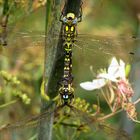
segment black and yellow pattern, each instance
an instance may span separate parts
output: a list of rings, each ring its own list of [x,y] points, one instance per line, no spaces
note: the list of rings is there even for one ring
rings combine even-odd
[[[74,45],[75,39],[76,35],[77,37],[76,27],[77,23],[81,21],[81,16],[80,16],[77,18],[74,13],[69,13],[65,16],[61,15],[60,20],[63,24],[63,39],[64,43],[63,43],[65,59],[64,57],[64,73],[62,79],[61,85],[59,89],[59,93],[64,104],[66,105],[70,103],[74,97],[73,79],[72,72],[72,49]],[[80,17],[80,21],[79,19]]]

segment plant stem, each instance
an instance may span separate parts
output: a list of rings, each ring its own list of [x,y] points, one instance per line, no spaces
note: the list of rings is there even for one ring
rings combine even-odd
[[[3,9],[3,13],[1,14],[6,15],[7,15],[9,9],[8,0],[4,0]]]
[[[109,118],[119,113],[119,112],[123,111],[123,109],[121,109],[115,112],[113,112],[103,117],[98,118],[98,121],[101,121]],[[134,105],[135,105],[140,102],[140,99],[137,100],[134,102]],[[138,123],[140,123],[139,121],[137,121]],[[136,122],[136,119],[135,122]],[[134,120],[133,121],[134,121]]]
[[[57,95],[58,85],[59,78],[57,77],[61,77],[59,72],[57,73],[56,73],[58,68],[56,68],[57,64],[57,58],[56,54],[58,53],[57,51],[58,41],[56,38],[54,41],[54,34],[59,33],[60,27],[59,17],[60,15],[60,0],[48,0],[46,6],[46,22],[45,35],[47,36],[45,39],[45,47],[44,54],[45,52],[44,69],[43,81],[44,85],[44,92],[50,99],[51,100],[47,101],[43,99],[42,100],[41,113],[47,110],[50,110],[51,112],[55,109],[55,105],[53,101],[53,98]],[[54,113],[49,113],[45,122],[43,121],[44,120],[40,121],[39,131],[38,140],[51,140],[52,138],[52,130],[54,117]]]
[[[9,106],[10,105],[11,105],[17,102],[17,100],[13,100],[9,102],[4,104],[0,105],[0,109],[2,109]]]
[[[60,13],[60,0],[48,0],[46,6],[46,24],[45,35],[47,36],[45,39],[45,51],[44,74],[43,78],[44,84],[45,82],[44,89],[45,93],[49,96],[50,100],[46,102],[46,101],[42,99],[42,103],[41,112],[48,110],[46,109],[54,111],[56,106],[55,103],[53,101],[53,99],[57,96],[58,96],[59,83],[63,75],[64,65],[64,59],[63,44],[63,40],[60,38],[59,40],[59,34],[63,28],[61,27],[60,29],[60,23],[59,18],[61,14]],[[48,114],[47,118],[48,117],[46,122],[41,121],[40,124],[38,139],[41,140],[51,140],[52,138],[52,130],[54,117],[54,113],[50,113],[52,114]],[[73,12],[78,16],[81,3],[81,0],[67,0],[65,4],[64,10],[63,12],[65,16],[67,12]],[[57,38],[58,35],[58,40]],[[51,103],[51,107],[50,105]]]

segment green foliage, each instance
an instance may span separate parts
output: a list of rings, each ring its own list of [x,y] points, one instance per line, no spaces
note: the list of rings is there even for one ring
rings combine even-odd
[[[126,77],[128,77],[130,73],[131,69],[131,65],[129,64],[127,64],[125,70]]]
[[[106,135],[107,135],[109,140],[113,140],[115,136],[116,137],[121,137],[122,140],[125,139],[123,140],[129,139],[125,133],[121,130],[118,133],[117,129],[114,128],[109,125],[103,121],[98,121],[98,117],[103,115],[99,112],[98,112],[99,107],[96,105],[95,104],[91,105],[85,100],[84,99],[76,98],[71,107],[68,107],[66,106],[56,112],[54,124],[54,130],[53,139],[58,139],[58,140],[63,138],[65,140],[69,139],[80,140],[80,139],[89,140],[94,138],[97,139],[106,139]]]
[[[2,86],[1,87],[0,93],[1,97],[1,101],[3,96],[3,98],[7,96],[8,97],[9,95],[9,97],[8,101],[13,100],[13,97],[19,98],[24,104],[30,104],[30,99],[27,94],[22,92],[21,86],[21,82],[17,79],[17,77],[12,75],[9,73],[5,71],[0,71],[0,75],[1,83]],[[5,103],[8,100],[4,99],[3,99]],[[6,94],[8,95],[5,95]]]
[[[20,83],[20,82],[17,78],[16,76],[10,75],[12,74],[5,72],[7,71],[0,71],[0,76],[5,80],[6,84],[10,84],[9,83],[16,85],[19,85]]]

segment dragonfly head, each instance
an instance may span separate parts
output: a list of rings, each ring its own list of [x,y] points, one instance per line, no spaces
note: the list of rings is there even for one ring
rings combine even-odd
[[[67,13],[67,15],[63,18],[63,22],[69,24],[67,25],[72,25],[77,24],[78,20],[74,13]]]
[[[73,101],[71,100],[75,97],[74,96],[73,94],[68,95],[70,94],[63,94],[62,97],[64,105],[68,105]]]
[[[69,103],[69,95],[67,94],[63,94],[62,97],[64,105],[68,105]]]
[[[67,13],[66,18],[69,20],[74,20],[75,16],[75,14],[73,13]]]
[[[65,101],[69,100],[68,88],[64,88],[64,90],[62,96],[63,100]]]
[[[60,87],[59,92],[60,95],[62,100],[63,104],[66,105],[70,104],[73,98],[74,98],[74,93],[73,95],[74,90],[71,84],[66,83]]]

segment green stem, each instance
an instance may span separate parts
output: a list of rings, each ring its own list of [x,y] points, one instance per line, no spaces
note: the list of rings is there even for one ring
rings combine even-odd
[[[47,29],[50,17],[51,9],[51,0],[48,0],[46,6],[46,27],[45,31],[47,32]]]
[[[46,102],[46,101],[42,99],[42,103],[41,112],[43,112],[47,110],[55,110],[55,104],[53,101],[53,100],[57,95],[58,97],[59,82],[60,82],[63,75],[64,63],[63,43],[63,41],[60,37],[60,39],[54,39],[57,33],[59,38],[60,31],[61,27],[61,22],[60,24],[59,18],[61,14],[60,7],[60,0],[49,0],[47,1],[46,10],[46,24],[45,35],[47,36],[45,39],[45,57],[44,70],[44,74],[43,78],[45,82],[44,86],[44,90],[47,95],[48,95],[50,100]],[[40,123],[39,135],[38,138],[40,140],[51,140],[52,138],[52,129],[53,125],[54,113],[51,113],[48,117],[47,123],[42,121]],[[67,12],[71,12],[74,11],[77,16],[78,14],[81,3],[81,0],[67,0],[67,3],[65,4],[64,13],[65,15]],[[49,107],[51,103],[52,105],[53,106]]]
[[[60,25],[59,19],[60,13],[60,0],[48,0],[46,6],[46,20],[45,31],[45,35],[47,36],[45,39],[45,47],[44,70],[44,74],[43,78],[44,88],[44,93],[48,96],[50,100],[48,101],[47,101],[43,99],[42,100],[41,112],[43,112],[47,110],[51,110],[51,111],[55,110],[55,105],[53,101],[54,97],[56,97],[58,89],[58,82],[61,76],[60,75],[57,68],[56,67],[58,63],[56,63],[56,58],[58,40],[54,40],[54,34],[59,33]],[[49,113],[51,114],[48,114],[47,120],[46,122],[42,121],[44,120],[40,121],[39,131],[38,140],[51,140],[52,138],[52,130],[54,119],[54,113]]]
[[[14,104],[19,100],[13,100],[9,102],[4,104],[0,105],[0,109],[2,109],[9,106],[10,105]]]
[[[111,105],[108,100],[108,99],[104,93],[104,92],[101,88],[101,92],[108,105],[111,111],[113,112],[112,106]]]
[[[3,13],[1,14],[6,15],[7,15],[9,9],[8,0],[4,0],[3,9]]]

